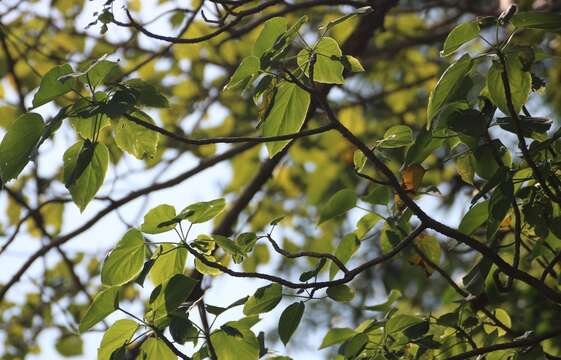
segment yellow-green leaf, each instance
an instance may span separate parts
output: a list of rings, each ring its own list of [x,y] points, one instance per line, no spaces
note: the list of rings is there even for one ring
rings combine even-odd
[[[129,230],[117,244],[116,246],[107,257],[104,262],[101,271],[101,280],[103,284],[111,286],[116,285],[121,285],[129,282],[133,280],[139,275],[142,270],[146,254],[146,248],[142,234],[134,228]]]
[[[98,360],[110,360],[112,353],[126,345],[131,339],[138,328],[138,325],[135,321],[127,319],[122,319],[116,321],[113,325],[106,330],[102,338],[98,352]]]

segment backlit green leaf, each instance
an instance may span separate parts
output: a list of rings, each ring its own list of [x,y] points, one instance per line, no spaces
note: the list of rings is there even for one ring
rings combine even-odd
[[[129,230],[117,244],[116,246],[106,258],[101,269],[101,279],[103,284],[111,286],[124,284],[133,280],[139,275],[142,269],[145,259],[146,248],[142,234],[134,228]]]
[[[305,119],[310,102],[310,94],[295,84],[283,81],[278,86],[273,105],[263,125],[263,135],[268,137],[273,136],[285,135],[298,132],[301,128]],[[282,141],[268,142],[267,147],[269,152],[269,156],[272,157],[284,148],[289,141],[283,139]]]
[[[85,332],[116,310],[118,306],[119,300],[118,296],[120,287],[116,286],[103,290],[96,295],[80,322],[79,329],[81,333]]]
[[[334,194],[328,201],[327,204],[320,209],[320,217],[319,224],[345,213],[356,206],[357,198],[356,191],[349,189],[343,189]]]
[[[111,360],[111,354],[126,345],[131,339],[138,328],[138,325],[135,321],[127,319],[122,319],[117,321],[106,330],[102,338],[98,351],[98,360]]]
[[[331,328],[324,337],[320,346],[319,349],[322,349],[342,342],[353,337],[353,336],[357,334],[354,330],[347,328]]]
[[[532,83],[531,74],[523,70],[522,64],[518,58],[513,56],[506,56],[507,71],[511,92],[511,99],[514,110],[518,113],[526,102],[530,93]],[[511,116],[508,105],[508,99],[506,98],[504,85],[502,77],[503,67],[499,62],[494,62],[489,71],[487,78],[487,86],[492,102],[505,114]]]
[[[11,126],[0,143],[0,180],[5,183],[12,179],[17,177],[27,164],[32,153],[40,138],[44,128],[44,124],[41,115],[34,113],[28,113],[20,115]]]
[[[397,148],[407,146],[413,144],[414,141],[412,131],[410,127],[403,125],[397,125],[390,128],[385,132],[384,137],[379,143],[378,147],[387,148]]]
[[[257,338],[250,329],[242,327],[235,327],[236,334],[229,334],[223,330],[216,331],[211,334],[211,341],[215,349],[217,357],[217,360],[238,360],[242,359],[246,360],[257,360],[259,357],[259,342]]]
[[[88,162],[85,164],[80,156],[83,148],[87,145],[86,141],[81,141],[71,146],[63,155],[64,167],[64,182],[69,188],[73,201],[77,204],[82,212],[87,205],[93,198],[103,183],[109,162],[109,153],[107,147],[101,143],[93,144],[93,152]],[[73,174],[77,168],[82,168],[81,174],[74,180]],[[68,185],[71,180],[72,184]]]
[[[272,48],[276,41],[278,37],[287,31],[287,22],[286,18],[282,17],[277,17],[267,20],[263,25],[263,29],[260,34],[255,43],[253,49],[253,55],[260,57],[268,50]]]
[[[512,326],[511,319],[508,313],[504,310],[498,307],[494,312],[495,317],[503,324],[508,328]],[[490,319],[484,323],[483,327],[486,334],[490,334],[496,330],[499,336],[503,336],[507,333],[503,328],[494,325],[490,323]]]
[[[512,17],[511,22],[515,27],[520,28],[529,28],[538,29],[556,32],[561,31],[561,13],[548,12],[542,11],[530,11],[526,12],[520,12],[516,14]]]
[[[225,87],[225,90],[240,90],[244,89],[251,77],[259,72],[260,68],[260,61],[258,57],[253,55],[247,57],[243,59]]]
[[[172,350],[168,347],[164,341],[158,338],[151,337],[143,343],[140,349],[141,351],[140,358],[150,359],[167,360],[177,360],[177,355],[174,354]]]
[[[464,216],[459,226],[459,231],[467,235],[470,235],[487,221],[489,215],[488,212],[488,201],[485,201],[478,203],[469,210]]]
[[[461,86],[462,82],[461,80],[468,74],[472,66],[473,62],[469,55],[465,54],[457,61],[450,65],[442,75],[438,81],[435,87],[430,93],[427,111],[427,128],[430,129],[432,120],[446,103],[451,99],[455,91]]]
[[[282,299],[282,285],[274,283],[260,288],[248,299],[244,306],[243,313],[246,315],[255,315],[268,312],[275,308]]]
[[[183,274],[187,257],[188,257],[188,252],[186,248],[182,246],[178,246],[171,244],[162,244],[156,252],[156,256],[155,261],[151,268],[149,273],[150,279],[155,286],[163,283],[168,279],[169,279],[176,274]]]
[[[479,24],[475,21],[470,21],[461,24],[455,27],[448,35],[444,43],[443,49],[440,54],[443,56],[447,56],[453,53],[460,47],[464,44],[478,37],[480,30]]]
[[[145,233],[152,234],[156,234],[165,232],[173,229],[178,224],[174,223],[166,226],[161,226],[161,224],[170,221],[176,217],[176,212],[174,207],[170,205],[166,204],[162,204],[155,207],[148,211],[144,217],[143,225],[142,223],[140,230]]]
[[[175,274],[164,283],[156,287],[150,296],[150,311],[147,315],[146,318],[153,322],[156,326],[162,326],[163,324],[167,324],[168,316],[173,312],[186,300],[197,284],[197,281],[189,277],[182,274]]]
[[[329,37],[323,37],[317,44],[314,50],[310,51],[306,50],[302,50],[297,57],[298,65],[309,75],[311,63],[311,56],[315,54],[316,60],[313,69],[314,81],[321,83],[327,83],[342,84],[344,81],[343,74],[344,66],[342,60],[342,52],[336,40]]]
[[[156,132],[143,126],[133,122],[126,117],[121,117],[114,126],[115,134],[115,142],[122,150],[131,154],[139,159],[144,159],[151,158],[156,154],[159,138],[159,134]],[[140,111],[135,111],[129,115],[146,123],[154,125],[155,123],[153,119],[145,113]]]
[[[337,247],[335,251],[335,255],[344,265],[348,261],[357,250],[360,245],[359,239],[355,233],[350,233],[343,237],[343,238]],[[329,273],[329,277],[331,281],[340,269],[336,264],[332,262],[330,266]]]
[[[225,200],[221,198],[206,202],[200,202],[192,204],[183,209],[179,215],[179,216],[185,219],[194,224],[201,223],[208,221],[212,219],[216,216],[222,212],[225,206]]]
[[[73,72],[72,67],[68,64],[63,64],[65,65],[56,66],[50,70],[42,77],[39,89],[35,95],[32,102],[34,107],[38,107],[55,99],[60,96],[65,94],[71,90],[75,85],[77,81],[73,78],[69,78],[62,80],[58,79]]]

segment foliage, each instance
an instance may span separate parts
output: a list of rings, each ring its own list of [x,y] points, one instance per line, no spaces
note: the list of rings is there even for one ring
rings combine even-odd
[[[7,9],[0,22],[0,75],[8,79],[1,84],[0,198],[7,204],[0,220],[1,256],[9,256],[8,248],[26,234],[42,240],[18,269],[7,269],[8,276],[0,291],[4,359],[18,359],[40,351],[38,336],[51,328],[59,331],[54,349],[64,357],[88,353],[82,338],[102,329],[97,354],[99,359],[288,359],[316,349],[333,359],[466,359],[481,355],[488,359],[545,359],[561,357],[561,327],[553,320],[561,316],[561,130],[549,117],[559,116],[561,12],[555,4],[536,11],[529,0],[500,12],[486,2],[474,1],[468,6],[446,2],[349,1],[329,2],[191,1],[189,8],[175,7],[164,11],[176,36],[160,35],[144,20],[141,1],[128,1],[124,10],[111,1],[93,2],[98,10],[85,33],[74,19],[85,10],[83,2],[54,1],[46,19],[28,10],[22,1]],[[219,178],[221,197],[212,200],[191,187],[204,201],[176,206],[160,202],[131,223],[124,220],[118,209],[135,200],[175,186],[220,163],[228,163],[232,173]],[[115,242],[103,256],[80,253],[72,257],[65,246],[107,216],[119,217],[128,226],[123,235],[105,231]],[[252,292],[231,303],[204,294],[208,286],[230,278],[244,278]],[[16,285],[28,282],[26,273],[39,258],[44,258],[44,270],[21,299],[9,299]],[[134,170],[118,175],[130,160],[140,166],[140,174],[160,174],[152,182],[137,190]],[[173,164],[181,173],[165,181],[158,178]],[[325,334],[320,344],[303,334],[311,330]],[[78,224],[65,216],[76,207]],[[263,328],[260,319],[270,318],[274,328]],[[56,157],[49,153],[49,146],[64,149]],[[162,47],[148,49],[139,37]],[[198,164],[188,169],[187,156]],[[55,250],[61,262],[50,261]],[[116,183],[128,193],[115,192]],[[116,41],[125,32],[129,40]]]

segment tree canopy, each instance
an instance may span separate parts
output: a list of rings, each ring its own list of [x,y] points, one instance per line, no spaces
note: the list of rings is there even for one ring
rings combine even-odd
[[[281,360],[306,358],[353,359],[561,359],[561,126],[561,7],[556,1],[497,1],[297,0],[88,1],[80,0],[16,0],[0,2],[0,258],[4,265],[0,283],[0,335],[2,359],[20,359],[43,353],[103,359]],[[224,285],[236,278],[235,293]],[[160,197],[166,190],[174,194],[166,202]]]

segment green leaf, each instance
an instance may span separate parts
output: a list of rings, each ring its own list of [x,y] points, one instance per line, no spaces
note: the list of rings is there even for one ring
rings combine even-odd
[[[486,119],[482,113],[476,110],[472,109],[459,109],[454,111],[452,116],[447,123],[448,127],[449,128],[454,131],[460,133],[477,138],[482,137],[487,131],[487,126]]]
[[[237,264],[242,261],[245,254],[243,250],[239,247],[237,243],[230,239],[224,236],[218,235],[213,235],[212,237],[216,244],[222,248],[225,252],[233,256]]]
[[[162,284],[176,274],[183,274],[187,257],[188,257],[188,252],[186,248],[182,246],[178,246],[171,244],[162,244],[156,253],[156,257],[154,263],[151,268],[149,273],[150,279],[155,286]]]
[[[347,328],[331,328],[324,337],[320,346],[319,349],[322,349],[342,342],[346,340],[351,338],[357,334],[354,330]]]
[[[56,341],[55,348],[59,354],[65,357],[69,357],[78,356],[83,354],[83,342],[80,336],[75,334],[62,334]]]
[[[172,350],[168,347],[164,341],[158,338],[151,337],[143,343],[140,349],[141,353],[139,357],[142,359],[172,360],[177,360],[177,355],[174,354]]]
[[[369,203],[373,204],[382,205],[386,205],[390,202],[391,194],[391,190],[387,186],[379,185],[371,185],[371,189],[368,194],[363,200]]]
[[[399,314],[394,316],[388,320],[385,326],[385,332],[388,334],[393,334],[399,332],[401,332],[410,327],[420,323],[424,321],[424,320],[412,315]]]
[[[345,358],[350,359],[354,359],[360,354],[367,344],[369,340],[368,335],[364,333],[359,333],[343,344],[343,351]]]
[[[213,305],[206,304],[206,308],[207,312],[208,312],[216,316],[217,316],[230,309],[234,307],[236,307],[245,304],[249,298],[249,296],[247,296],[238,300],[237,300],[226,307],[213,306]]]
[[[182,274],[175,274],[164,283],[156,287],[150,296],[150,310],[145,317],[151,321],[157,326],[167,325],[168,318],[189,296],[197,284],[197,281],[189,277]]]
[[[244,306],[243,311],[244,315],[255,315],[268,312],[275,308],[282,299],[282,285],[274,283],[260,288],[248,299]]]
[[[278,330],[279,336],[284,345],[286,345],[297,328],[300,322],[304,312],[305,308],[305,304],[302,302],[298,302],[290,305],[283,311],[280,317],[278,326]]]
[[[510,328],[512,324],[511,319],[508,313],[504,310],[500,308],[496,308],[494,312],[495,317],[502,323],[507,327]],[[484,322],[483,327],[484,331],[489,334],[493,333],[496,329],[498,336],[503,336],[507,333],[503,328],[494,325],[490,323],[490,318],[488,321]]]
[[[119,293],[120,287],[114,286],[99,292],[95,297],[82,318],[79,325],[79,331],[82,333],[88,330],[99,322],[101,321],[117,309],[119,302]]]
[[[250,329],[242,327],[236,327],[235,330],[237,330],[236,335],[231,335],[222,329],[211,334],[211,341],[215,349],[217,357],[217,360],[257,360],[259,357],[259,342],[257,338]]]
[[[483,201],[470,208],[468,212],[463,217],[458,229],[461,232],[467,235],[471,235],[481,226],[487,221],[489,215],[488,210],[488,201]]]
[[[552,120],[547,118],[537,117],[519,116],[519,122],[521,133],[526,137],[534,137],[538,134],[546,133],[550,129],[552,125]],[[496,122],[501,128],[514,134],[516,134],[516,128],[515,130],[514,120],[510,117],[502,117],[496,119]]]
[[[260,58],[265,52],[272,48],[275,43],[279,37],[286,32],[288,27],[286,18],[282,17],[275,17],[268,20],[263,24],[263,28],[253,47],[253,55],[254,55]]]
[[[420,338],[422,336],[427,333],[430,327],[430,323],[426,320],[410,326],[406,328],[403,332],[403,333],[408,339],[412,340]]]
[[[258,73],[260,69],[260,59],[256,56],[252,55],[247,57],[243,59],[225,87],[224,90],[240,90],[244,89],[250,80],[252,76]]]
[[[515,27],[520,28],[528,28],[545,30],[555,32],[561,31],[561,13],[547,12],[531,11],[526,12],[520,12],[516,14],[512,17],[511,22]]]
[[[182,314],[176,315],[175,313],[170,322],[169,329],[171,335],[175,342],[182,344],[189,341],[195,343],[197,342],[199,331],[188,318],[186,314]]]
[[[203,262],[197,258],[195,258],[194,262],[196,270],[205,275],[214,276],[220,275],[222,272],[221,270],[211,266],[207,265]],[[214,263],[221,263],[214,256],[206,255],[205,256],[206,260],[207,260]]]
[[[511,92],[511,96],[512,104],[516,113],[520,112],[522,107],[527,101],[531,88],[532,83],[531,74],[523,70],[523,66],[518,57],[510,56],[505,56],[505,60],[507,65],[507,71]],[[491,100],[504,114],[511,115],[508,106],[502,77],[503,67],[499,62],[493,62],[487,77],[487,86]]]
[[[501,168],[495,160],[495,154],[499,154],[503,163],[509,167],[512,161],[510,153],[504,145],[496,138],[492,143],[486,143],[480,146],[474,151],[475,165],[475,170],[478,175],[484,179],[491,181],[492,178],[495,177]]]
[[[487,222],[487,238],[490,240],[495,234],[503,220],[506,216],[511,207],[514,196],[513,193],[514,191],[512,181],[509,177],[496,187],[492,194],[491,198],[489,201],[489,218]]]
[[[309,75],[312,54],[316,56],[316,61],[313,68],[313,77],[315,82],[323,83],[340,84],[344,83],[343,73],[344,67],[342,60],[342,52],[336,40],[329,37],[323,37],[316,45],[312,52],[305,49],[298,54],[297,61],[299,66]]]
[[[354,57],[349,55],[345,55],[343,58],[343,64],[345,68],[352,72],[364,72],[365,70],[364,68],[358,59]]]
[[[461,80],[468,74],[472,66],[473,62],[469,55],[465,54],[458,61],[451,64],[442,75],[438,81],[435,87],[430,93],[427,110],[427,129],[431,129],[431,122],[441,109],[452,97],[455,91],[461,86],[462,82]]]
[[[162,108],[169,107],[169,103],[166,97],[162,95],[158,89],[149,83],[144,81],[140,79],[132,79],[125,82],[125,84],[134,94],[138,103],[149,107]]]
[[[253,250],[258,239],[256,234],[251,232],[245,232],[247,233],[242,233],[238,235],[235,241],[235,243],[240,250],[245,253],[250,253],[248,252],[254,251]]]
[[[126,233],[116,246],[106,258],[101,269],[101,280],[103,284],[111,286],[118,285],[122,285],[133,280],[139,275],[142,270],[146,254],[146,248],[142,234],[137,230],[133,228]]]
[[[407,126],[403,125],[397,125],[390,128],[386,131],[382,140],[380,141],[378,146],[382,148],[397,148],[407,146],[413,144],[414,141],[411,128]]]
[[[79,155],[83,154],[82,149],[87,149],[88,146],[87,141],[81,141],[71,146],[63,155],[64,169],[64,182],[68,187],[73,200],[82,212],[95,195],[103,183],[109,162],[109,153],[107,147],[101,143],[92,144],[93,150],[91,157],[86,164]],[[73,175],[77,169],[81,169],[80,174],[75,180]]]
[[[72,126],[81,137],[85,139],[93,140],[96,135],[94,130],[98,129],[101,130],[111,125],[110,118],[104,114],[98,115],[98,113],[87,112],[85,108],[89,107],[89,99],[81,98],[70,108],[70,112],[85,112],[84,117],[71,117],[70,122]],[[96,100],[104,100],[105,94],[97,92],[96,95]]]
[[[125,117],[121,117],[114,126],[115,134],[115,142],[120,149],[134,156],[138,159],[146,159],[153,158],[156,154],[159,138],[159,134],[156,132],[143,126],[133,122]],[[140,111],[134,111],[130,116],[143,121],[143,122],[154,125],[155,123],[151,117],[145,113]]]
[[[310,94],[293,83],[282,81],[278,87],[271,110],[265,120],[263,128],[263,135],[267,137],[272,136],[286,135],[298,132],[301,128],[305,119],[310,102]],[[283,141],[267,142],[267,147],[270,158],[279,152],[288,144],[289,140],[281,140]]]
[[[452,54],[460,47],[464,44],[478,37],[480,32],[480,28],[477,21],[469,21],[461,24],[455,27],[448,35],[444,43],[443,49],[440,53],[441,56],[447,56]]]
[[[100,59],[90,64],[86,70],[84,75],[80,76],[80,80],[85,83],[89,83],[94,89],[102,83],[107,78],[110,73],[118,68],[118,63],[102,59]]]
[[[355,233],[350,233],[343,237],[336,250],[335,251],[335,255],[344,265],[348,261],[357,250],[360,245],[360,243]],[[340,269],[335,263],[331,263],[329,271],[329,277],[331,281]]]
[[[367,306],[363,309],[371,311],[377,311],[386,312],[390,310],[392,306],[395,302],[396,301],[402,297],[402,293],[398,290],[394,289],[392,289],[388,295],[388,297],[386,301],[380,304],[369,306]]]
[[[203,223],[212,219],[216,216],[222,212],[225,206],[225,200],[221,198],[206,202],[200,202],[192,204],[183,209],[180,214],[179,217],[186,219],[194,224],[199,223]]]
[[[354,154],[353,155],[353,163],[356,170],[356,171],[361,172],[363,169],[366,163],[367,158],[366,157],[363,152],[359,150],[355,150]]]
[[[458,156],[455,160],[456,169],[462,180],[467,183],[473,185],[473,178],[474,180],[476,161],[474,156],[471,152]]]
[[[319,30],[323,32],[323,33],[327,33],[329,31],[334,27],[337,25],[342,23],[358,15],[371,13],[374,9],[370,6],[367,6],[359,8],[352,12],[341,16],[335,19],[330,21],[326,24],[319,27]]]
[[[319,224],[345,213],[356,206],[357,198],[356,191],[349,189],[343,189],[334,194],[328,201],[327,204],[320,209],[320,217]]]
[[[177,224],[175,223],[169,225],[163,226],[160,224],[170,221],[176,217],[176,212],[174,207],[170,205],[166,204],[162,204],[155,207],[148,211],[144,217],[143,223],[141,226],[140,230],[145,233],[152,234],[156,234],[166,232],[175,228]]]
[[[138,325],[135,321],[127,319],[122,319],[116,321],[113,325],[106,330],[102,338],[98,352],[98,360],[111,360],[111,354],[116,351],[127,345],[138,328]]]
[[[437,265],[440,263],[441,251],[440,245],[438,241],[435,237],[431,236],[423,236],[415,239],[415,244],[421,253],[425,255],[431,262]],[[415,262],[419,265],[424,268],[428,275],[432,274],[433,268],[429,265],[424,263],[423,259],[419,255],[415,255],[415,258],[419,257]]]
[[[5,183],[12,179],[17,177],[27,164],[32,153],[43,133],[44,125],[41,115],[34,113],[26,113],[21,115],[16,119],[7,132],[0,143],[0,180]]]
[[[329,287],[326,292],[329,298],[339,302],[346,302],[351,301],[354,297],[355,293],[354,293],[353,289],[346,285],[342,284],[343,285],[338,285]]]
[[[473,295],[477,295],[483,292],[485,285],[485,281],[493,264],[492,261],[485,257],[484,257],[462,278],[462,282],[467,290]]]
[[[38,107],[55,99],[60,96],[65,94],[71,90],[76,84],[76,80],[72,78],[69,78],[65,80],[58,80],[65,75],[73,73],[72,67],[68,64],[63,64],[65,65],[56,66],[47,72],[42,78],[37,93],[35,94],[32,102],[34,107]]]
[[[404,165],[407,166],[411,165],[415,163],[420,164],[438,148],[444,143],[444,139],[438,138],[433,138],[431,131],[426,129],[427,128],[422,128],[419,133],[415,137],[415,141],[412,146],[408,148]]]

